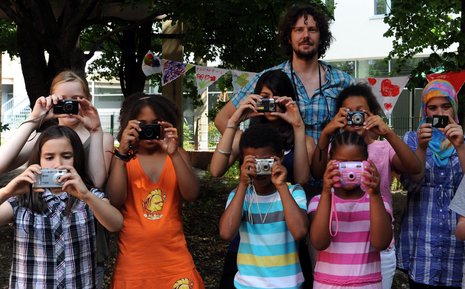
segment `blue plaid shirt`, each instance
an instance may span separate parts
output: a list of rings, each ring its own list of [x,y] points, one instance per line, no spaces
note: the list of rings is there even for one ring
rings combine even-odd
[[[397,253],[397,265],[408,272],[409,277],[416,282],[434,286],[447,286],[460,287],[462,280],[462,272],[464,249],[464,243],[456,240],[454,232],[457,221],[457,214],[449,210],[449,205],[459,185],[463,175],[458,156],[456,151],[449,159],[449,165],[444,168],[435,166],[432,157],[432,152],[428,149],[426,155],[425,173],[423,181],[419,183],[414,183],[403,175],[401,179],[404,186],[408,191],[408,203],[403,215]],[[416,132],[410,131],[404,136],[404,140],[413,151],[417,149],[418,143]]]
[[[298,75],[294,72],[294,81],[298,95],[298,103],[300,112],[303,120],[306,126],[306,134],[312,137],[317,141],[321,133],[322,125],[325,120],[330,120],[335,114],[335,100],[337,95],[346,87],[354,83],[354,79],[348,74],[332,67],[327,63],[320,61],[320,63],[325,70],[326,81],[322,81],[321,94],[319,88],[310,95],[306,90]],[[281,70],[286,73],[292,81],[291,67],[290,62],[286,62],[266,70],[259,73],[236,94],[232,99],[233,106],[238,107],[241,100],[245,99],[249,94],[253,93],[256,84],[261,75],[268,70]]]

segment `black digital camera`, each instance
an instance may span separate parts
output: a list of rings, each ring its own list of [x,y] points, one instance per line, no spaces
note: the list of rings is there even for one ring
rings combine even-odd
[[[347,120],[347,124],[351,126],[362,126],[365,121],[365,113],[362,111],[349,111],[348,113]]]
[[[68,170],[62,169],[41,169],[41,174],[37,176],[37,181],[33,184],[32,188],[61,188],[63,184],[63,183],[58,181],[59,177],[66,174]]]
[[[272,98],[262,98],[257,101],[256,106],[257,112],[276,112],[276,104],[274,99]]]
[[[141,131],[139,133],[139,139],[144,140],[156,140],[163,139],[163,128],[161,125],[157,124],[140,124]]]
[[[430,117],[426,117],[426,122],[432,124],[432,127],[439,128],[444,128],[449,124],[449,120],[448,116],[440,115],[434,115]]]
[[[54,105],[53,109],[53,113],[56,114],[78,114],[79,108],[79,104],[77,100],[60,100]]]

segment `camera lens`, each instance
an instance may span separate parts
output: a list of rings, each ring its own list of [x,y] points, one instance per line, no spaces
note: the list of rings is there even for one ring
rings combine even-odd
[[[352,172],[348,174],[347,177],[350,181],[356,180],[355,179],[356,177],[354,173],[352,173]]]
[[[266,165],[263,165],[262,169],[263,167],[263,171],[269,171],[270,170],[270,166],[268,164],[264,164]]]
[[[69,112],[73,110],[73,104],[68,102],[64,104],[64,108],[63,106],[65,112]]]
[[[358,124],[362,124],[363,122],[363,116],[360,114],[355,114],[352,119],[353,121],[353,123]]]

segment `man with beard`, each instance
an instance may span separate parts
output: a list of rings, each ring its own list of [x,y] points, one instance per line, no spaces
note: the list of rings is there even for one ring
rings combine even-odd
[[[249,97],[253,90],[256,83],[262,73],[271,69],[281,69],[286,73],[293,83],[299,109],[305,124],[306,134],[312,137],[317,141],[324,126],[335,114],[335,99],[339,92],[354,82],[350,75],[332,67],[323,61],[319,61],[329,47],[333,36],[329,30],[329,20],[327,16],[318,6],[309,4],[291,5],[281,22],[279,28],[279,35],[281,43],[290,59],[279,65],[266,70],[258,74],[232,98],[218,114],[215,120],[215,125],[222,134],[227,127],[227,121],[242,101],[248,101],[255,107],[255,101]]]

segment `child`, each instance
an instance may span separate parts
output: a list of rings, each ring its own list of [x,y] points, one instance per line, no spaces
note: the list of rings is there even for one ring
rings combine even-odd
[[[308,225],[308,220],[305,213],[306,201],[305,193],[299,185],[287,185],[286,180],[286,168],[282,165],[283,149],[278,132],[268,124],[262,124],[249,127],[242,135],[239,146],[241,168],[239,185],[229,196],[225,211],[220,219],[220,237],[226,240],[232,240],[239,231],[240,239],[237,261],[238,267],[238,272],[235,277],[234,284],[236,288],[300,288],[304,280],[301,270],[298,255],[298,241],[306,237]],[[274,159],[270,173],[264,175],[256,173],[271,169],[255,163],[260,159]]]
[[[38,98],[31,113],[28,118],[16,131],[10,140],[1,146],[0,153],[3,156],[0,160],[0,173],[12,170],[22,165],[27,161],[40,133],[33,134],[34,131],[40,128],[43,123],[48,120],[58,119],[58,124],[70,127],[78,134],[80,139],[84,146],[88,166],[87,171],[95,186],[102,189],[106,181],[112,155],[111,152],[113,148],[113,137],[109,134],[102,131],[100,120],[96,108],[92,106],[90,102],[92,97],[90,93],[86,80],[72,71],[63,71],[56,75],[51,84],[50,92],[50,96]],[[79,114],[53,114],[53,108],[59,100],[77,100],[79,103]]]
[[[226,129],[222,136],[212,157],[210,168],[212,176],[222,176],[234,162],[238,159],[239,153],[239,142],[241,138],[242,131],[238,129],[239,124],[250,117],[250,126],[260,123],[270,123],[277,129],[282,139],[285,152],[283,163],[286,166],[288,181],[292,183],[306,184],[310,176],[310,163],[315,145],[313,138],[305,135],[305,126],[295,101],[294,89],[290,80],[286,74],[280,70],[271,70],[264,73],[259,79],[255,87],[254,94],[249,95],[245,100],[241,102],[238,108],[227,122]],[[276,112],[257,112],[257,102],[262,99],[273,99],[275,102]]]
[[[120,146],[116,149],[106,189],[111,193],[111,200],[122,212],[125,219],[123,228],[119,234],[118,245],[119,250],[113,275],[112,288],[151,288],[164,289],[181,288],[200,289],[204,288],[203,282],[195,267],[192,257],[188,250],[183,230],[181,211],[183,200],[194,201],[199,195],[199,183],[192,169],[186,152],[178,146],[177,126],[180,116],[175,104],[164,97],[137,93],[126,98],[122,106],[120,116],[120,131],[118,135]]]
[[[365,142],[368,146],[368,160],[373,161],[380,175],[380,190],[384,199],[392,208],[392,197],[390,188],[392,181],[392,172],[418,174],[423,166],[414,153],[389,127],[380,117],[381,109],[370,87],[364,84],[356,84],[346,88],[336,97],[336,107],[339,111],[333,119],[323,130],[317,146],[316,152],[313,156],[311,169],[313,175],[317,178],[321,178],[326,165],[328,156],[327,151],[331,137],[341,129],[345,131],[354,132],[362,136]],[[383,289],[391,288],[396,266],[396,258],[394,240],[388,249],[381,252],[383,283]],[[357,122],[357,117],[361,116],[363,121],[359,125]],[[385,140],[378,140],[379,136],[385,137]]]
[[[262,74],[258,80],[254,90],[254,94],[249,95],[239,106],[228,121],[226,129],[223,134],[212,157],[210,168],[212,176],[222,176],[239,157],[239,144],[242,132],[238,127],[241,122],[249,118],[251,126],[262,123],[269,123],[278,130],[280,138],[283,142],[284,154],[282,162],[287,171],[287,181],[293,184],[297,183],[303,185],[307,183],[310,177],[310,164],[315,145],[313,138],[305,135],[305,126],[295,101],[294,88],[288,76],[282,70],[271,70]],[[220,285],[222,289],[234,288],[233,281],[238,268],[236,263],[239,238],[237,237],[231,242],[226,256]],[[311,263],[306,244],[300,246],[299,256],[305,279],[304,288],[311,288],[312,281],[311,276]],[[271,112],[261,113],[257,112],[257,101],[262,99],[273,99],[276,103],[277,112]]]
[[[449,210],[449,205],[455,194],[459,193],[458,189],[465,170],[465,154],[464,135],[462,127],[458,122],[457,94],[453,86],[447,81],[438,79],[429,82],[422,92],[422,117],[418,130],[406,132],[404,139],[407,144],[416,154],[422,163],[422,171],[417,174],[401,174],[402,183],[408,192],[407,205],[403,214],[397,251],[398,267],[406,272],[409,278],[409,285],[411,289],[436,287],[445,288],[459,288],[462,282],[464,257],[464,243],[456,239],[454,233],[457,223],[457,215]],[[426,121],[428,117],[445,116],[448,124],[444,127],[434,127]]]
[[[42,132],[31,155],[29,167],[0,190],[0,225],[13,222],[15,229],[13,258],[9,288],[96,288],[96,258],[94,217],[108,230],[114,232],[119,231],[123,224],[122,215],[104,198],[104,193],[96,189],[89,189],[90,181],[86,173],[83,147],[78,135],[70,128],[62,126],[52,126]],[[38,181],[41,169],[65,169],[67,173],[56,179],[63,183],[62,187],[53,189],[37,189],[31,186]]]
[[[311,217],[310,237],[313,247],[319,250],[314,275],[314,289],[325,288],[351,288],[378,289],[382,288],[380,260],[380,251],[388,247],[392,239],[392,229],[391,222],[392,212],[389,204],[383,201],[379,186],[379,175],[373,162],[366,162],[368,155],[367,146],[362,137],[355,133],[345,132],[336,135],[332,143],[329,160],[324,176],[322,193],[311,200],[308,211]],[[360,177],[359,182],[345,182],[345,178],[350,171],[345,172],[339,169],[339,163],[349,161],[363,162],[363,172],[355,171]]]

